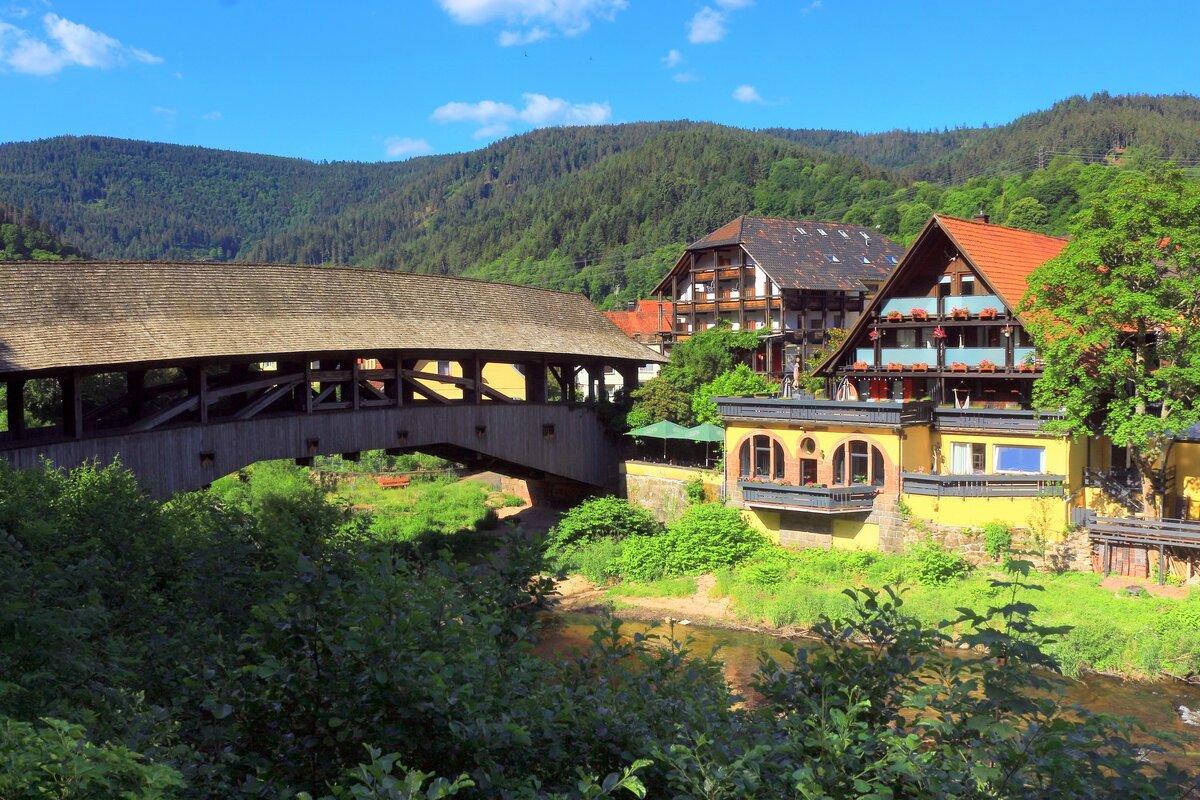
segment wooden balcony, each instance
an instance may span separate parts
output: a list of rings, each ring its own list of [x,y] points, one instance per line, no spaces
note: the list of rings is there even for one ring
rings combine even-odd
[[[933,421],[936,429],[940,431],[1036,432],[1041,430],[1044,423],[1063,419],[1064,415],[1059,412],[1017,409],[969,408],[965,409],[945,408],[936,408],[933,413]]]
[[[862,513],[871,511],[877,491],[875,487],[860,485],[845,487],[807,487],[747,481],[739,481],[738,485],[742,492],[744,503],[749,506],[827,514],[852,513]]]
[[[1064,475],[983,474],[959,475],[933,475],[920,473],[902,472],[901,477],[901,494],[940,497],[955,497],[994,498],[1011,497],[1064,497]]]
[[[714,398],[723,418],[741,421],[770,421],[813,425],[897,428],[930,422],[933,403],[926,401],[905,403],[891,402],[855,402],[795,399],[736,397]]]

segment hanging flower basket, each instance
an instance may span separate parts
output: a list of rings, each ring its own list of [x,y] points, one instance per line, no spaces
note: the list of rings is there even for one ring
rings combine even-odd
[[[985,307],[979,313],[979,319],[996,319],[999,313],[999,310],[993,307]]]
[[[879,339],[881,335],[878,330],[871,330],[869,334],[869,338],[871,341],[875,341]]]
[[[868,362],[862,361],[856,361],[853,365],[853,369],[857,371],[864,371],[869,370],[870,366]]]
[[[886,317],[888,321],[893,322],[899,322],[903,320],[903,315],[900,311],[896,310],[892,310],[887,313]]]
[[[969,319],[970,315],[969,309],[962,307],[951,308],[950,312],[952,319],[961,320]]]
[[[963,362],[958,362],[956,361],[951,363],[950,367],[952,372],[967,372],[968,368],[967,364]]]
[[[979,372],[995,372],[996,366],[994,362],[985,359],[980,361],[978,365]]]
[[[904,367],[901,363],[895,362],[889,362],[887,366],[888,371],[898,372],[903,371]]]
[[[939,339],[939,340],[947,338],[947,334],[945,330],[940,325],[935,327],[932,335],[934,339]]]
[[[1013,329],[1011,325],[1007,325],[1002,329],[1002,333],[1005,337],[1009,337],[1013,334]]]
[[[911,316],[913,320],[918,320],[922,321],[928,319],[928,312],[922,308],[913,308],[911,311]]]

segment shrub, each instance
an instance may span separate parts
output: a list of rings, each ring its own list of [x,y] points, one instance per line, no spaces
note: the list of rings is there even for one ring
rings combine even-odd
[[[771,545],[766,537],[749,526],[738,510],[715,503],[709,503],[691,507],[661,535],[628,539],[622,558],[621,573],[625,579],[650,580],[666,576],[700,574],[740,563]]]
[[[798,554],[779,548],[770,548],[742,563],[736,570],[734,574],[737,580],[758,589],[774,589],[789,579],[799,560]]]
[[[1013,538],[1011,529],[1005,524],[997,521],[988,523],[983,526],[982,533],[985,551],[995,561],[1000,561],[1002,557],[1010,553],[1012,549]]]
[[[662,526],[646,509],[615,497],[600,497],[590,499],[570,510],[549,532],[547,542],[547,554],[552,558],[563,552],[571,545],[603,538],[620,539],[631,536],[647,536],[661,532]]]
[[[706,497],[703,480],[697,476],[686,483],[685,488],[685,492],[689,503],[696,505],[705,502]]]
[[[616,539],[603,538],[570,545],[553,560],[552,566],[556,569],[579,573],[592,582],[601,585],[611,582],[619,576],[619,568],[624,542]]]
[[[1173,606],[1154,619],[1154,628],[1160,633],[1168,634],[1175,633],[1200,633],[1200,594],[1193,592],[1191,597]]]
[[[969,564],[958,554],[948,551],[939,543],[929,541],[924,544],[913,545],[910,555],[912,577],[923,586],[930,587],[944,586],[957,579],[965,576],[969,570]]]

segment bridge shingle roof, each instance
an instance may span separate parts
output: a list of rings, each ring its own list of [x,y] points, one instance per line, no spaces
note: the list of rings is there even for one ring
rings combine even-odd
[[[77,367],[175,361],[191,358],[391,349],[452,352],[483,351],[645,363],[662,358],[626,337],[582,295],[467,279],[371,270],[280,265],[197,263],[0,263],[0,374]]]

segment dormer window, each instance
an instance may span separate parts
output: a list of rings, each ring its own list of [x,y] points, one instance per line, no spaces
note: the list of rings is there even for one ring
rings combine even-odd
[[[861,262],[864,264],[871,264],[871,263],[870,259],[865,256],[861,258]]]
[[[898,259],[894,256],[893,256],[888,255],[886,258],[887,262],[894,265],[898,263]]]
[[[826,260],[831,263],[840,263],[840,259],[835,255],[826,255]]]

